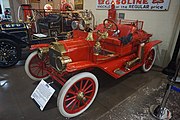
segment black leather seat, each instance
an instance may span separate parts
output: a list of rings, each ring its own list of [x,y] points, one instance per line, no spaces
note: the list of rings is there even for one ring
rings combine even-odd
[[[50,14],[43,18],[38,19],[37,22],[37,27],[38,33],[43,33],[43,34],[48,32],[48,36],[53,36],[54,32],[57,32],[57,35],[61,35],[61,33],[72,31],[72,29],[71,24],[73,20],[80,19],[80,17],[78,13],[72,13],[72,15],[70,15],[66,13],[64,14]]]
[[[37,29],[39,33],[44,33],[43,29],[44,30],[48,31],[48,36],[51,36],[51,31],[54,30],[55,30],[59,33],[61,28],[62,20],[62,16],[59,14],[50,14],[46,16],[46,17],[38,19],[37,22]]]

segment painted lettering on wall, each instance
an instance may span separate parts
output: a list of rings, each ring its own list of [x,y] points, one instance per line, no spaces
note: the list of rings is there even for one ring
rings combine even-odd
[[[170,2],[170,0],[97,0],[96,5],[96,9],[110,9],[111,7],[111,2],[114,1],[115,3],[115,8],[118,9],[125,9],[140,10],[168,10]]]

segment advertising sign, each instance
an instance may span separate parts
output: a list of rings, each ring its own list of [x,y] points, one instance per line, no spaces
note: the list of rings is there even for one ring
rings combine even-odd
[[[111,2],[114,1],[115,3],[115,8],[118,9],[136,10],[168,10],[170,2],[170,0],[97,0],[96,3],[96,9],[110,9],[111,7]]]

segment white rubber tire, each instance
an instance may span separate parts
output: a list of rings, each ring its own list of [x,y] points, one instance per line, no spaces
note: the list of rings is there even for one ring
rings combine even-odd
[[[98,88],[98,81],[96,77],[91,73],[87,72],[82,72],[84,73],[80,73],[70,78],[64,85],[60,91],[58,96],[57,103],[58,108],[61,114],[65,117],[69,118],[77,116],[84,112],[86,110],[87,110],[94,100],[97,94]],[[95,85],[95,90],[94,95],[91,101],[90,102],[85,108],[78,112],[73,114],[70,114],[65,111],[63,104],[65,96],[70,87],[79,80],[85,77],[86,77],[87,79],[87,77],[92,79],[94,81]]]
[[[150,51],[150,53],[153,49],[154,51],[154,58],[152,62],[152,63],[149,68],[144,67],[146,66],[145,61],[144,64],[142,66],[142,71],[144,72],[148,72],[152,67],[155,61],[156,57],[156,51],[155,47],[152,47]],[[146,57],[145,59],[147,59]],[[149,54],[149,53],[148,52],[148,54]]]
[[[26,74],[33,80],[36,81],[40,81],[40,80],[49,78],[49,75],[45,77],[41,78],[38,78],[34,76],[30,73],[29,67],[30,61],[31,61],[33,57],[37,55],[37,51],[35,51],[31,53],[26,60],[25,65],[25,70]]]

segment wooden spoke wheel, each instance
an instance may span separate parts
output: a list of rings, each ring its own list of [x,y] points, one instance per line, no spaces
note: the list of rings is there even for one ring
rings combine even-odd
[[[80,73],[70,78],[65,84],[62,88],[59,94],[57,102],[57,105],[61,114],[65,117],[72,118],[70,117],[74,117],[82,113],[91,105],[95,98],[98,90],[98,82],[96,77],[92,74],[88,72],[82,72],[84,73]]]
[[[155,61],[156,57],[156,50],[153,46],[145,59],[145,61],[142,67],[142,71],[144,72],[148,72],[152,67]]]
[[[25,63],[25,70],[27,74],[32,80],[39,81],[43,79],[47,79],[49,76],[49,75],[46,71],[46,69],[49,64],[48,56],[46,57],[42,60],[39,58],[37,51],[35,51],[31,53],[28,57]]]

